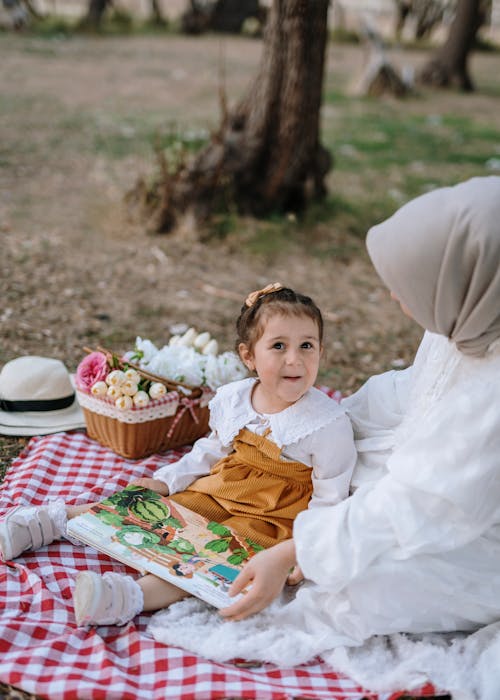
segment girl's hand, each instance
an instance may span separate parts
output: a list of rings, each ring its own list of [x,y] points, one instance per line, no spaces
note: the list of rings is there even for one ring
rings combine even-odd
[[[295,551],[294,542],[290,539],[258,553],[250,559],[229,589],[229,594],[233,596],[241,592],[250,583],[251,589],[235,603],[219,611],[222,617],[228,620],[241,620],[264,609],[279,595],[295,562]]]
[[[151,478],[141,478],[135,480],[130,483],[133,485],[140,486],[154,491],[164,496],[169,496],[169,490],[166,484],[160,480],[155,479]]]

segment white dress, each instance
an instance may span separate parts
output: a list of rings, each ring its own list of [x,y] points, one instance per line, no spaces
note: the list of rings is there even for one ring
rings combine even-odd
[[[168,486],[171,495],[187,488],[195,479],[207,475],[216,463],[231,452],[233,441],[243,427],[259,435],[263,434],[281,448],[281,459],[299,462],[310,467],[313,490],[310,507],[336,504],[347,497],[356,458],[352,427],[344,408],[318,389],[312,387],[294,404],[282,411],[271,414],[263,414],[256,412],[251,403],[251,395],[257,379],[248,378],[223,385],[209,403],[211,434],[206,438],[199,439],[190,451],[177,462],[160,468],[154,473],[154,478],[161,480]]]
[[[190,600],[161,613],[164,635],[156,634],[154,617],[150,627],[155,637],[222,661],[236,657],[265,660],[287,666],[300,663],[341,646],[357,646],[374,635],[409,632],[473,630],[500,619],[500,344],[498,340],[483,359],[467,357],[443,336],[426,333],[411,368],[371,378],[356,394],[343,402],[353,422],[359,456],[353,479],[353,495],[332,507],[311,509],[298,515],[294,530],[298,560],[308,580],[289,604],[279,600],[264,612],[242,622],[220,623],[216,613]],[[203,628],[203,639],[196,640],[196,630]]]

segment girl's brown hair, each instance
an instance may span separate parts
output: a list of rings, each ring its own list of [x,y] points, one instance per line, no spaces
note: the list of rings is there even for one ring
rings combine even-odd
[[[286,316],[306,316],[312,319],[318,326],[320,346],[323,341],[323,319],[320,309],[310,297],[300,294],[289,288],[285,287],[260,296],[251,306],[243,305],[236,323],[237,338],[235,346],[237,352],[239,352],[239,345],[244,344],[250,351],[263,334],[264,322],[270,315],[275,314]]]

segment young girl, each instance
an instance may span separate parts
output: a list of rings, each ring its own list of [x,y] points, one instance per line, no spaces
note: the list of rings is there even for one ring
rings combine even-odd
[[[336,504],[346,497],[356,456],[351,425],[343,409],[323,393],[314,388],[323,347],[323,322],[320,310],[311,299],[276,283],[248,295],[237,322],[237,350],[244,363],[256,376],[227,384],[219,389],[210,404],[210,436],[197,440],[192,450],[177,462],[157,469],[153,478],[140,479],[133,483],[152,489],[209,518],[227,525],[266,548],[290,540],[295,516],[305,508]],[[184,591],[150,574],[138,579],[110,572],[101,576],[88,570],[78,575],[74,592],[75,613],[78,624],[124,624],[141,611],[162,609],[186,596]],[[59,501],[44,507],[14,509],[0,524],[0,549],[6,560],[61,537],[65,531],[66,520],[88,509],[88,505],[67,508]]]

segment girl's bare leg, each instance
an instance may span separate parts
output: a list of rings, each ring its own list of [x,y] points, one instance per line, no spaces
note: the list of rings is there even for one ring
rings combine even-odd
[[[144,611],[156,611],[167,607],[173,603],[191,595],[168,582],[163,580],[152,574],[147,574],[136,581],[142,591],[144,599]]]
[[[96,505],[93,503],[87,503],[89,504],[84,504],[76,506],[66,506],[66,513],[68,520],[73,518],[89,510],[92,505]]]

